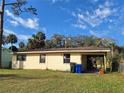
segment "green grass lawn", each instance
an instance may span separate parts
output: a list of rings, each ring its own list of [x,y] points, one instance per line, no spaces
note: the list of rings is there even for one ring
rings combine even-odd
[[[117,73],[105,74],[104,76],[100,76],[96,74],[74,74],[62,72],[52,71],[34,70],[0,70],[0,93],[124,93],[124,76],[121,74]]]

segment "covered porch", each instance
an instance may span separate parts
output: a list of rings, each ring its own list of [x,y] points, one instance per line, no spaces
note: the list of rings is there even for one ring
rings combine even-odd
[[[81,58],[82,70],[84,72],[92,72],[90,73],[94,72],[98,72],[100,69],[104,69],[106,72],[107,64],[107,58],[106,60],[107,54],[105,53],[83,53],[85,54],[81,54]]]
[[[82,65],[81,66],[81,72],[86,73],[92,73],[97,72],[101,69],[104,69],[105,72],[107,68],[107,52],[90,52],[88,53],[83,53],[73,54],[72,52],[71,56],[71,60],[74,60],[70,62],[72,62],[73,63]]]

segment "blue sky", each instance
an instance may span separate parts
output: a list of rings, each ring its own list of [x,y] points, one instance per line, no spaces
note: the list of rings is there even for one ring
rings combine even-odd
[[[98,37],[115,39],[118,45],[124,45],[124,0],[27,0],[29,1],[27,5],[33,5],[38,11],[38,15],[36,16],[29,14],[25,13],[19,16],[17,16],[13,15],[11,10],[8,5],[5,9],[5,15],[4,34],[7,34],[5,35],[12,33],[16,34],[20,42],[21,41],[27,41],[27,38],[31,37],[31,35],[36,33],[39,31],[43,31],[46,35],[47,38],[49,38],[55,33],[66,35],[66,36],[71,35],[71,36],[78,35],[94,35]],[[9,0],[5,0],[8,2]],[[13,0],[11,0],[11,1],[15,1]]]

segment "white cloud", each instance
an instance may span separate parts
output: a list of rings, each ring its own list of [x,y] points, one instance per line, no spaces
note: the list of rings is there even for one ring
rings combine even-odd
[[[59,0],[52,0],[52,3],[54,3],[58,1]]]
[[[29,37],[30,39],[31,36],[30,35],[20,34],[18,34],[13,31],[8,29],[4,29],[4,35],[6,35],[6,36],[10,34],[15,34],[17,36],[18,40],[22,40],[27,41]]]
[[[80,14],[77,15],[79,19],[84,19],[84,15]]]
[[[124,31],[122,31],[121,34],[124,35]]]
[[[18,39],[21,40],[27,41],[31,36],[32,35],[28,35],[21,34],[17,35]]]
[[[82,29],[86,29],[86,25],[80,24],[72,24],[72,26]]]
[[[13,31],[8,29],[4,29],[4,35],[15,34],[15,35],[17,34]]]
[[[87,0],[91,3],[96,3],[100,0]]]
[[[109,30],[97,31],[90,30],[89,33],[92,35],[99,37],[105,37],[109,35],[110,33],[110,31]]]
[[[53,2],[51,3],[63,2],[69,2],[71,0],[49,0]]]
[[[7,15],[7,16],[11,16],[13,19],[14,15],[8,10],[5,10],[5,11]]]
[[[94,31],[91,30],[89,31],[91,35],[98,36],[100,35]]]
[[[13,15],[9,10],[5,10],[5,11],[7,15],[8,16],[13,20],[9,20],[10,23],[14,24],[14,26],[17,26],[17,24],[21,25],[27,28],[34,29],[38,29],[39,28],[38,19],[39,18],[30,18],[24,19],[20,17],[16,16]]]
[[[74,12],[73,10],[72,15],[73,16],[76,18],[76,23],[75,21],[76,25],[75,23],[76,26],[74,27],[79,27],[79,29],[81,25],[85,25],[85,27],[89,27],[87,26],[94,27],[99,26],[101,24],[106,21],[109,22],[111,21],[109,20],[113,21],[110,19],[106,19],[110,16],[114,16],[114,12],[115,13],[118,11],[115,9],[110,7],[113,6],[111,5],[113,4],[108,1],[106,1],[103,5],[99,5],[97,6],[99,7],[94,10],[90,11],[86,10],[85,13],[82,9],[82,11],[78,11]]]
[[[99,10],[101,9],[97,9],[95,10],[96,16],[102,18],[102,19],[107,17],[112,14],[111,13],[111,12],[110,8],[102,8],[104,9]]]
[[[114,2],[111,2],[108,0],[105,1],[105,6],[108,7],[115,5],[112,3]]]
[[[94,2],[98,2],[98,0],[94,0]]]
[[[43,27],[44,28],[41,28],[44,33],[47,33],[47,28]]]
[[[7,20],[14,26],[18,26],[19,24],[17,21],[13,20]]]
[[[36,18],[33,19],[29,18],[25,21],[22,20],[21,24],[27,23],[25,24],[28,24],[24,26],[32,29],[37,29],[39,25],[38,23],[38,19]]]
[[[124,27],[122,27],[121,30],[121,34],[124,35]]]

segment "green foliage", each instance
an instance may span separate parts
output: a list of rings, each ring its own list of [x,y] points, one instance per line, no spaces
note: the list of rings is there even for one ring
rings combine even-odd
[[[12,46],[9,47],[10,50],[14,52],[17,52],[18,51],[17,47],[12,45]]]
[[[24,42],[20,42],[19,45],[20,48],[24,48],[25,47],[25,43]]]
[[[47,41],[47,45],[48,43],[48,41],[50,42],[49,43],[52,45],[48,48],[65,48],[80,47],[88,47],[92,46],[97,47],[106,47],[110,48],[116,44],[114,40],[110,39],[106,39],[100,38],[93,36],[85,36],[81,35],[75,36],[66,36],[59,34],[54,34],[50,40],[49,40]]]
[[[31,6],[25,7],[23,6],[27,4],[27,0],[17,0],[13,3],[5,4],[7,5],[11,5],[11,9],[12,9],[14,14],[17,15],[19,15],[23,12],[27,12],[31,13],[35,15],[37,15],[37,9]]]
[[[44,33],[42,32],[38,32],[35,36],[34,34],[34,39],[38,40],[39,42],[46,39],[46,37]]]
[[[16,35],[12,34],[9,34],[7,37],[6,41],[8,42],[6,43],[11,43],[12,44],[17,43],[17,39]]]
[[[53,45],[53,47],[58,48],[62,48],[64,43],[64,36],[59,34],[55,34],[52,36],[52,40],[51,38]]]
[[[54,46],[52,41],[50,40],[46,40],[45,44],[45,48],[50,49],[48,48],[53,48],[53,46]]]
[[[44,33],[43,32],[39,32],[37,33],[33,35],[32,34],[32,38],[29,38],[28,41],[27,48],[30,49],[40,49],[45,47],[45,38],[46,38]]]
[[[64,44],[65,48],[69,48],[73,47],[74,40],[73,37],[69,36],[70,37],[65,37]]]
[[[26,46],[24,42],[20,42],[19,45],[19,50],[21,51],[26,50]]]
[[[2,37],[2,45],[5,45],[7,43],[6,38],[6,36],[4,34]]]

